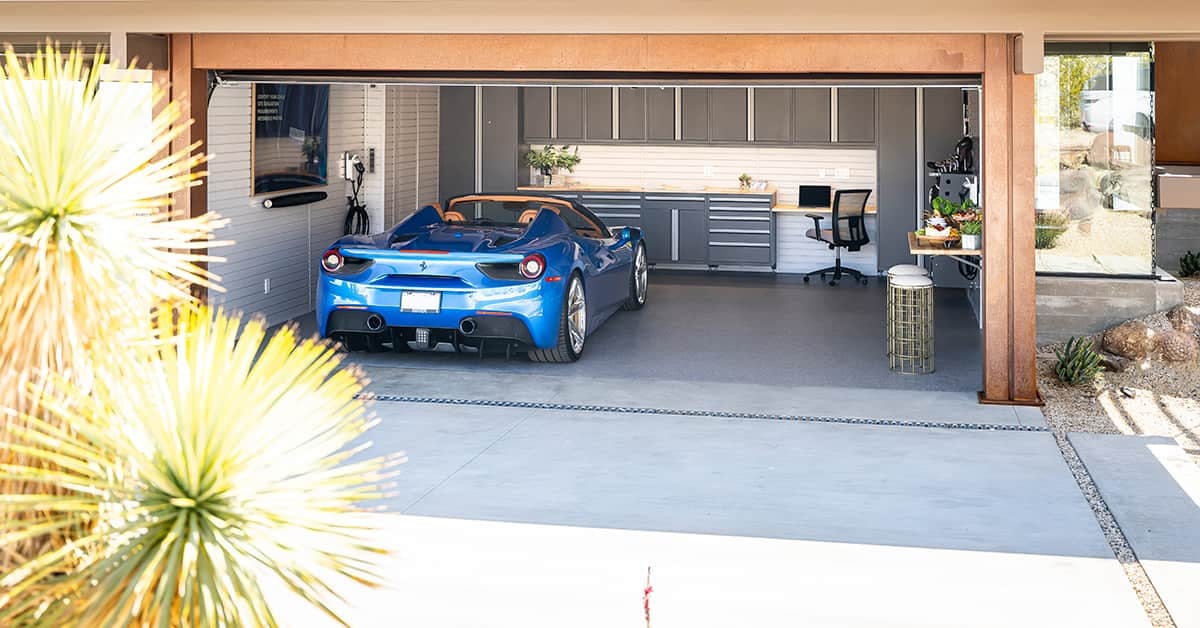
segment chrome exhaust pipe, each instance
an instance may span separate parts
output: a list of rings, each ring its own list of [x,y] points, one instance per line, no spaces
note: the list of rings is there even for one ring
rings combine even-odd
[[[384,321],[381,316],[374,314],[370,314],[365,321],[365,325],[368,330],[374,332],[378,332],[384,328]]]
[[[472,318],[465,318],[460,323],[459,330],[463,335],[468,336],[473,335],[477,330],[477,322]]]

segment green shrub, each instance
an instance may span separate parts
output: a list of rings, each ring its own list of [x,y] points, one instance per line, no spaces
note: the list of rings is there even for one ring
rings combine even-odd
[[[1045,211],[1037,213],[1035,220],[1035,249],[1048,249],[1054,247],[1058,238],[1065,232],[1069,221],[1069,215],[1064,212],[1056,211]]]
[[[1059,380],[1068,385],[1076,386],[1092,382],[1103,369],[1101,356],[1094,350],[1092,341],[1087,338],[1078,339],[1072,336],[1061,349],[1056,350],[1057,362],[1055,366],[1055,371]]]
[[[1180,262],[1181,276],[1187,277],[1196,276],[1200,276],[1200,254],[1191,253],[1190,249],[1187,253],[1180,258]]]
[[[982,235],[982,222],[977,220],[972,221],[967,221],[962,223],[961,228],[962,235]]]

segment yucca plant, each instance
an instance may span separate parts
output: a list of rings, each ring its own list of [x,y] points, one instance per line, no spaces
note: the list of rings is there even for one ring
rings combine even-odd
[[[1181,256],[1180,263],[1181,276],[1185,277],[1200,276],[1200,254],[1193,253],[1189,250],[1185,255]]]
[[[78,50],[66,54],[49,46],[24,61],[8,47],[0,64],[0,408],[9,409],[0,419],[4,435],[12,432],[26,416],[39,416],[36,403],[46,395],[44,375],[54,373],[58,381],[83,386],[94,377],[92,355],[120,355],[124,347],[149,333],[150,310],[161,302],[173,307],[190,301],[190,285],[211,286],[213,277],[202,267],[213,229],[220,224],[214,214],[191,219],[170,210],[170,195],[197,183],[193,171],[204,160],[194,146],[168,154],[170,144],[187,125],[177,103],[166,103],[163,86],[154,86],[151,95],[155,112],[144,142],[128,142],[118,134],[129,127],[130,110],[146,110],[145,96],[128,89],[102,89],[103,54],[88,62]],[[0,543],[0,568],[66,542],[61,538],[32,535]],[[45,492],[27,478],[10,476],[0,480],[0,493]],[[31,464],[21,453],[10,449],[0,451],[0,464]],[[23,515],[39,517],[32,509]]]
[[[1059,380],[1068,385],[1075,386],[1090,383],[1103,371],[1102,358],[1094,349],[1093,342],[1087,338],[1079,338],[1071,337],[1062,348],[1055,350],[1057,361],[1055,367],[1055,371]]]
[[[60,489],[52,494],[0,494],[0,534],[9,541],[56,531],[72,539],[70,543],[18,566],[0,579],[0,624],[127,626],[275,626],[276,617],[262,590],[274,577],[290,591],[342,622],[334,605],[339,600],[326,578],[348,577],[365,584],[376,583],[380,549],[362,503],[384,497],[384,483],[401,458],[394,456],[351,461],[369,445],[361,437],[376,422],[359,397],[365,382],[358,370],[341,367],[339,354],[328,344],[314,339],[299,341],[295,327],[286,327],[269,337],[261,319],[245,321],[200,307],[177,316],[165,311],[157,317],[160,343],[147,345],[136,359],[103,370],[90,392],[77,386],[62,386],[61,398],[44,401],[47,418],[30,417],[14,428],[6,448],[32,462],[4,465],[0,474]],[[8,517],[31,510],[51,513],[44,521]],[[63,572],[63,561],[72,554],[85,557],[77,567]]]

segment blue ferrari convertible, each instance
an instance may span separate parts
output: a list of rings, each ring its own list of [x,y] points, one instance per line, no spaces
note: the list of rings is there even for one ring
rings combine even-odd
[[[430,350],[445,342],[456,348],[522,350],[535,362],[573,362],[582,356],[587,336],[618,309],[638,310],[647,302],[648,266],[641,230],[630,227],[608,227],[582,204],[547,195],[473,194],[448,199],[444,209],[427,205],[384,233],[371,236],[343,236],[321,256],[317,311],[321,336],[336,339],[352,350]]]

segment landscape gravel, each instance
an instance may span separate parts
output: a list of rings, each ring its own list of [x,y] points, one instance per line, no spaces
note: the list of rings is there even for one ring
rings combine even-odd
[[[1082,432],[1154,435],[1172,437],[1200,463],[1200,362],[1186,363],[1168,363],[1156,357],[1139,364],[1131,364],[1124,372],[1106,372],[1090,386],[1070,387],[1059,382],[1054,373],[1055,351],[1062,343],[1039,346],[1037,362],[1040,390],[1046,402],[1043,411],[1051,428],[1061,432]],[[1200,315],[1200,279],[1182,279],[1185,305]],[[1140,319],[1156,330],[1171,329],[1164,311]]]

